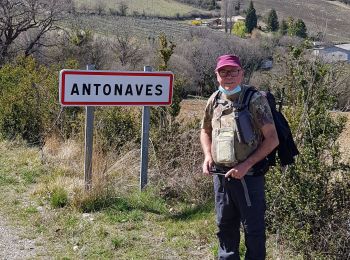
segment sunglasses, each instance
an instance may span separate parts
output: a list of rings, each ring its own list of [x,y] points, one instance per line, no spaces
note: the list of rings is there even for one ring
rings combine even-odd
[[[221,77],[226,77],[228,76],[235,77],[239,75],[239,72],[242,70],[219,70],[218,73]]]

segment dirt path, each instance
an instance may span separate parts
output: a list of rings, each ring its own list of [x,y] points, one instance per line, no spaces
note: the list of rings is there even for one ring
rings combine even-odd
[[[39,246],[36,246],[35,241],[24,237],[22,237],[23,232],[20,228],[12,227],[6,219],[0,214],[0,259],[12,260],[13,259],[26,259],[35,257],[39,251]]]

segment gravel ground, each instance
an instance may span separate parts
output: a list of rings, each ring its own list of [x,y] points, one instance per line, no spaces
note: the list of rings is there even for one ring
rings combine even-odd
[[[35,245],[35,240],[32,240],[22,237],[23,232],[21,229],[11,226],[7,220],[0,214],[0,259],[12,260],[13,259],[27,259],[36,257],[40,249],[39,247]]]

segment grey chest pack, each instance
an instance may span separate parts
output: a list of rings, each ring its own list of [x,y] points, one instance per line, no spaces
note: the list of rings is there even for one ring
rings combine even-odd
[[[240,96],[237,101],[233,102],[222,98],[222,93],[218,92],[214,98],[213,109],[212,128],[213,126],[212,137],[212,153],[213,159],[216,165],[228,167],[232,167],[246,159],[250,154],[256,150],[261,140],[261,134],[256,125],[249,110],[249,102],[255,92],[249,91],[246,96],[247,86],[246,86],[242,88]]]

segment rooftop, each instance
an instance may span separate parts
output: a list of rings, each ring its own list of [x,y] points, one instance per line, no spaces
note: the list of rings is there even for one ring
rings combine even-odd
[[[350,43],[346,43],[348,44],[344,44],[334,45],[337,47],[345,50],[350,51]]]

